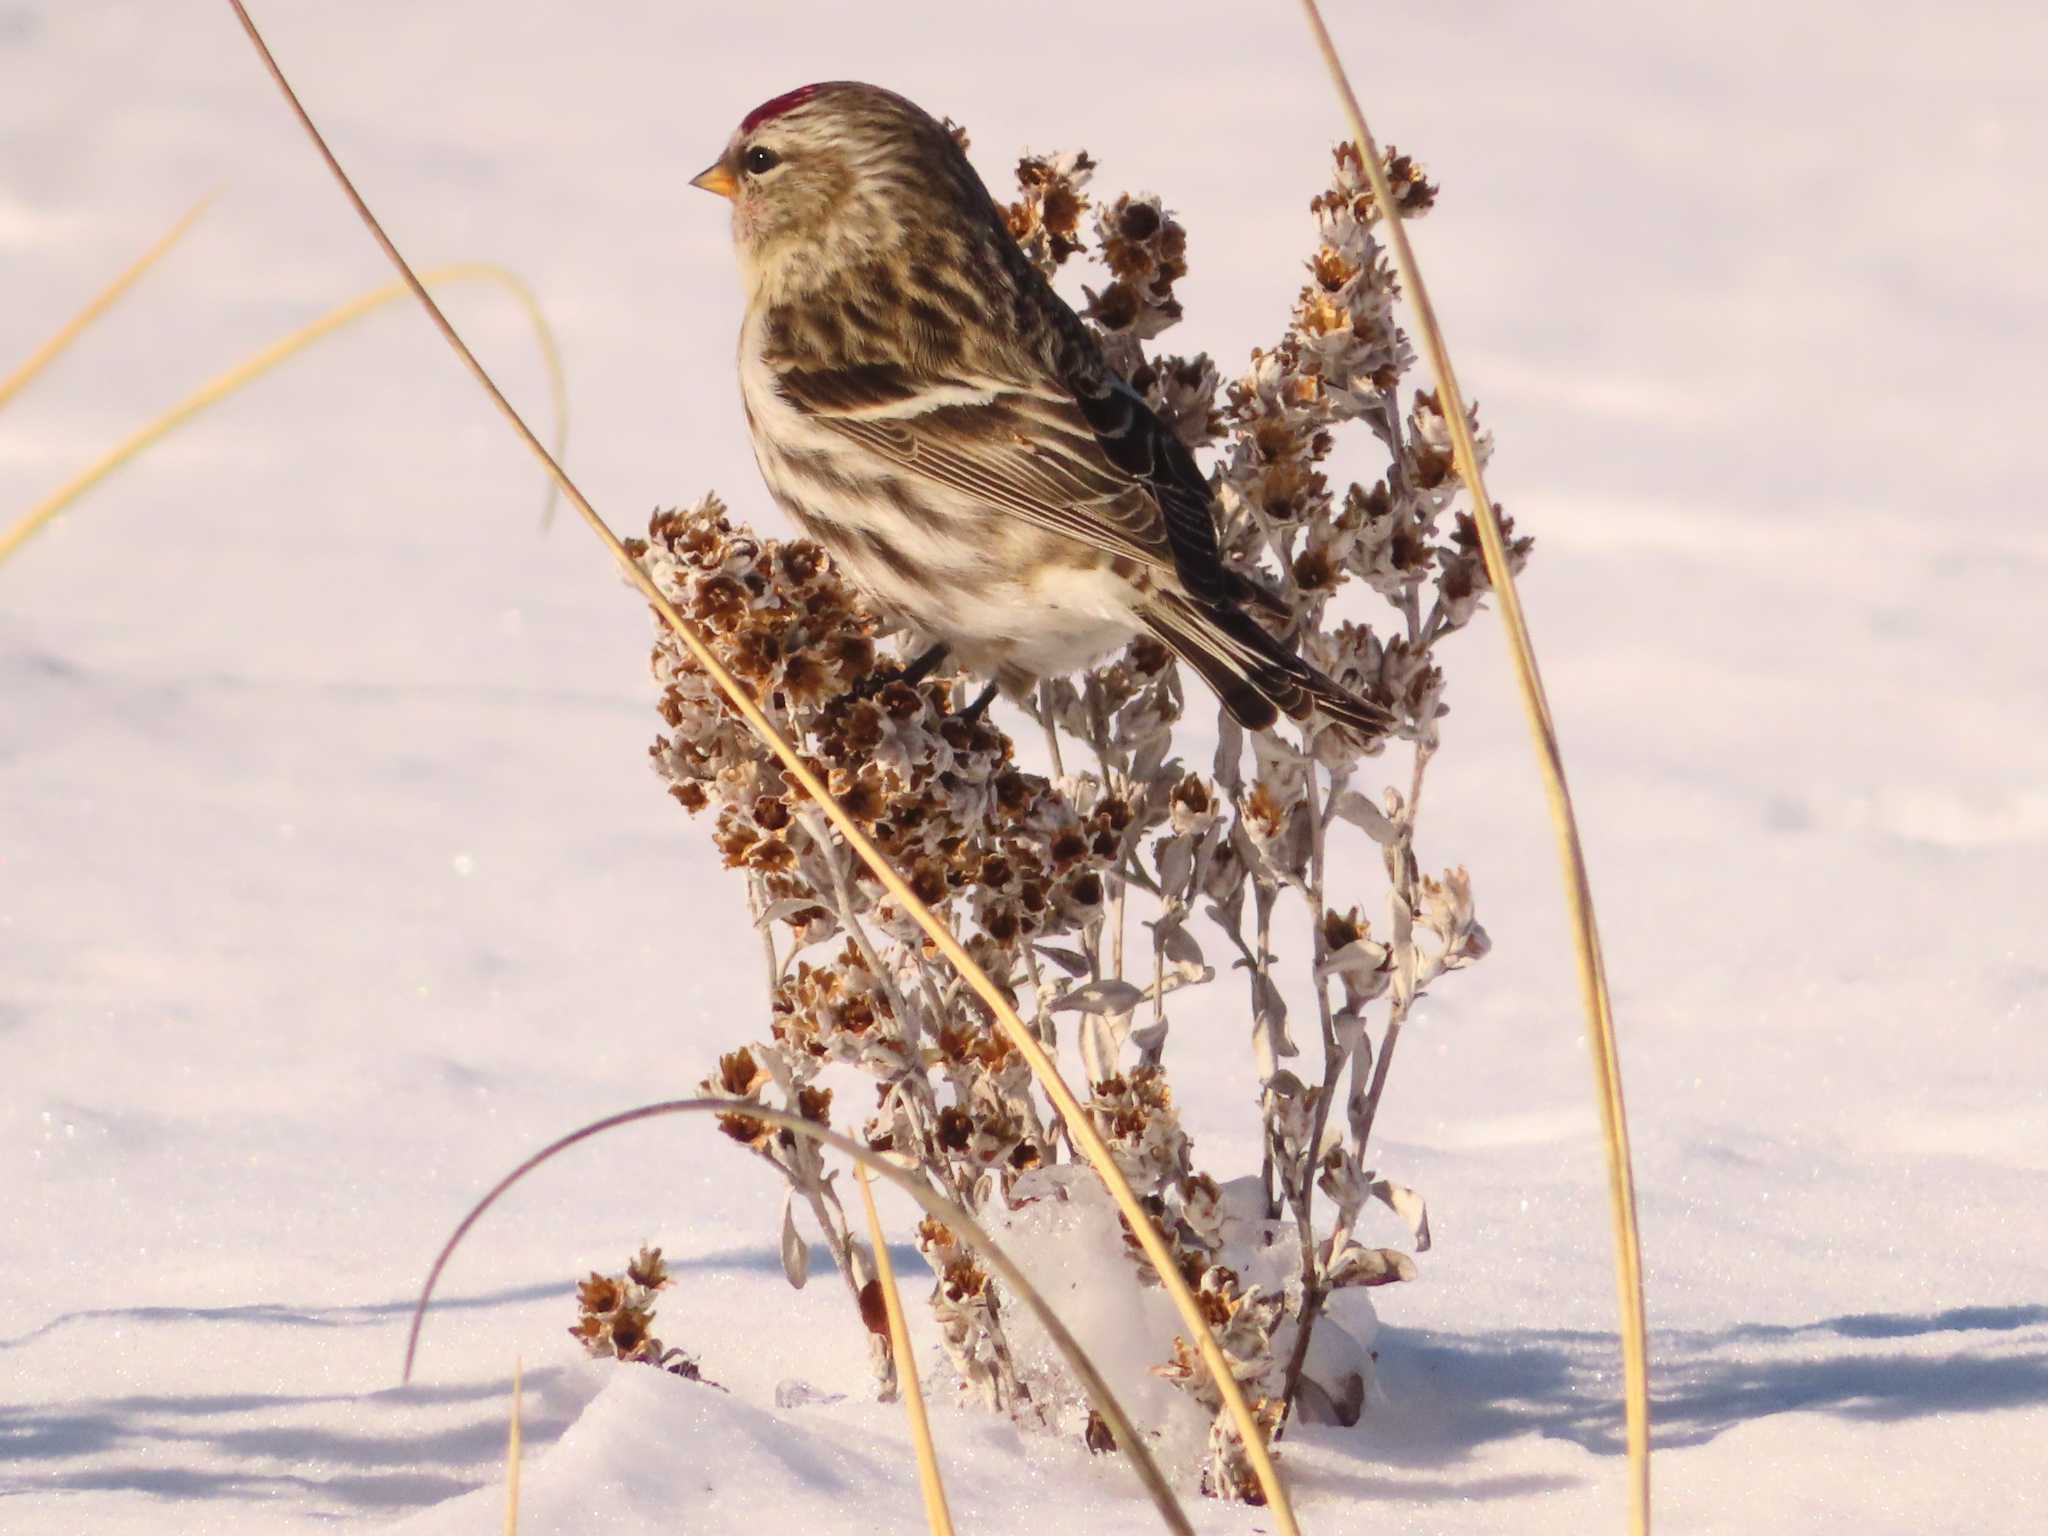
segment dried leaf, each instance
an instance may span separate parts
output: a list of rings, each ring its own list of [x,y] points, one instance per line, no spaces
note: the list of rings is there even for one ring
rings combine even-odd
[[[1352,977],[1365,981],[1385,965],[1388,957],[1387,948],[1368,938],[1358,938],[1325,955],[1321,968],[1322,974]]]
[[[1091,1012],[1084,1016],[1080,1030],[1080,1044],[1089,1083],[1104,1083],[1117,1074],[1122,1046],[1130,1027],[1130,1015],[1127,1011],[1111,1014]]]
[[[1147,925],[1153,928],[1157,942],[1166,959],[1178,965],[1202,968],[1204,964],[1204,955],[1199,943],[1186,927],[1187,911],[1182,909]]]
[[[1087,973],[1089,966],[1088,958],[1077,951],[1048,944],[1035,945],[1038,954],[1071,975],[1082,975]]]
[[[1148,1065],[1157,1065],[1169,1032],[1168,1022],[1163,1018],[1157,1022],[1132,1028],[1128,1040],[1139,1051],[1141,1063]]]
[[[1411,1257],[1397,1250],[1366,1247],[1353,1243],[1345,1246],[1330,1263],[1325,1272],[1326,1283],[1334,1287],[1369,1287],[1417,1279],[1418,1271]]]
[[[814,912],[827,910],[822,902],[814,896],[787,897],[772,903],[754,920],[756,928],[764,928],[775,922],[806,911]]]
[[[1298,1048],[1287,1033],[1287,1010],[1284,998],[1268,974],[1261,974],[1254,977],[1254,1018],[1253,1041],[1259,1072],[1262,1079],[1270,1077],[1277,1059],[1297,1056]]]
[[[1158,985],[1146,987],[1144,996],[1148,1002],[1156,996],[1161,998],[1186,986],[1206,984],[1214,979],[1215,971],[1210,967],[1198,964],[1180,964],[1163,970]]]
[[[1356,1151],[1344,1145],[1342,1134],[1333,1118],[1326,1123],[1323,1147],[1318,1149],[1318,1168],[1317,1185],[1337,1206],[1339,1230],[1348,1230],[1369,1195],[1369,1174],[1361,1167]]]
[[[1371,1193],[1397,1213],[1408,1223],[1415,1238],[1417,1252],[1429,1251],[1431,1240],[1426,1202],[1414,1189],[1380,1178],[1371,1184]]]
[[[1400,836],[1399,828],[1375,805],[1364,795],[1354,790],[1346,790],[1337,797],[1332,808],[1337,816],[1363,829],[1380,845],[1392,845]]]
[[[1091,1407],[1084,1433],[1084,1444],[1093,1455],[1116,1454],[1118,1447],[1110,1427],[1100,1414]]]
[[[1405,1010],[1412,1001],[1417,987],[1418,954],[1414,943],[1412,909],[1400,891],[1396,889],[1389,892],[1392,938],[1390,947],[1393,963],[1391,980],[1394,1006],[1398,1010]]]
[[[1332,1025],[1339,1050],[1347,1060],[1355,1053],[1362,1053],[1363,1058],[1354,1070],[1360,1077],[1369,1072],[1372,1060],[1371,1045],[1366,1033],[1366,1017],[1356,1008],[1346,1007],[1333,1014]]]
[[[1173,745],[1171,729],[1157,729],[1148,735],[1134,757],[1129,774],[1137,782],[1149,782],[1155,779]]]
[[[793,1218],[793,1189],[785,1189],[782,1201],[780,1244],[780,1255],[785,1274],[793,1288],[802,1289],[808,1279],[809,1249],[798,1233]]]
[[[1117,978],[1103,978],[1072,989],[1062,995],[1050,1005],[1053,1012],[1078,1011],[1093,1015],[1129,1013],[1146,999],[1143,990],[1130,982]]]
[[[863,1322],[870,1332],[884,1338],[889,1336],[889,1323],[887,1307],[878,1278],[870,1278],[861,1288],[859,1295],[859,1308]]]
[[[1154,849],[1154,861],[1161,890],[1170,893],[1178,893],[1184,890],[1193,867],[1194,853],[1194,840],[1192,836],[1181,835],[1159,839]]]
[[[1237,935],[1242,933],[1244,885],[1240,884],[1225,898],[1220,898],[1205,907],[1205,915],[1227,934]]]

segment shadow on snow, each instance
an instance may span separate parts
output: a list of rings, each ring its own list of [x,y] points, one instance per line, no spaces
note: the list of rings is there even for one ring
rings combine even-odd
[[[1787,1412],[1822,1412],[1853,1420],[1890,1421],[1935,1414],[1989,1411],[2048,1402],[2048,1306],[1969,1306],[1928,1314],[1853,1314],[1802,1325],[1749,1324],[1713,1331],[1652,1331],[1653,1443],[1667,1449],[1705,1443],[1738,1423]],[[1600,1455],[1622,1454],[1619,1339],[1600,1331],[1522,1330],[1476,1335],[1434,1334],[1388,1327],[1379,1335],[1380,1377],[1391,1406],[1372,1416],[1368,1458],[1402,1464],[1436,1463],[1487,1443],[1529,1433],[1567,1440]]]
[[[506,1383],[496,1379],[368,1393],[138,1395],[0,1406],[0,1497],[45,1491],[132,1490],[183,1500],[284,1498],[336,1510],[401,1510],[447,1499],[498,1477],[505,1436]],[[2048,1306],[1970,1306],[1929,1314],[1854,1314],[1795,1326],[1746,1324],[1719,1331],[1665,1331],[1653,1335],[1656,1445],[1668,1449],[1703,1443],[1742,1422],[1787,1412],[1821,1412],[1871,1422],[2048,1403]],[[1386,1399],[1357,1431],[1304,1430],[1356,1459],[1355,1471],[1309,1471],[1303,1489],[1344,1498],[1507,1498],[1572,1483],[1568,1475],[1446,1476],[1484,1445],[1528,1434],[1565,1440],[1598,1455],[1622,1454],[1618,1345],[1611,1333],[1524,1329],[1462,1336],[1386,1327],[1378,1342]],[[148,1324],[319,1329],[398,1325],[413,1306],[410,1298],[353,1307],[146,1308],[65,1315],[0,1346],[19,1349],[77,1322],[115,1317]],[[531,1452],[556,1441],[581,1410],[582,1394],[560,1369],[530,1373],[524,1431]],[[437,1301],[447,1311],[514,1305],[569,1293],[559,1281]],[[676,1269],[781,1269],[775,1253],[753,1249],[671,1261]],[[292,1422],[309,1410],[345,1410],[353,1427]]]

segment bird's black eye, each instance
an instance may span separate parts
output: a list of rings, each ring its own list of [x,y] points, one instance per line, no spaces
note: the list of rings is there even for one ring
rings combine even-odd
[[[764,174],[780,163],[780,157],[765,147],[757,146],[748,150],[743,157],[743,168],[748,174],[759,175]]]

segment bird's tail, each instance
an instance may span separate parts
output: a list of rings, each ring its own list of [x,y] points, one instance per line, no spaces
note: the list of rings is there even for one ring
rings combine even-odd
[[[1151,634],[1200,674],[1234,719],[1251,731],[1268,729],[1282,714],[1299,721],[1317,711],[1371,739],[1386,735],[1394,722],[1388,710],[1346,689],[1290,651],[1240,609],[1202,604],[1175,592],[1157,593],[1140,614]]]

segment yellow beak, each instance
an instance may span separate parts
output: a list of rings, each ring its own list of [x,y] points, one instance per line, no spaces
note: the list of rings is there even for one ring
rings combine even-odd
[[[713,164],[691,181],[691,185],[729,199],[735,198],[739,189],[738,182],[722,161]]]

